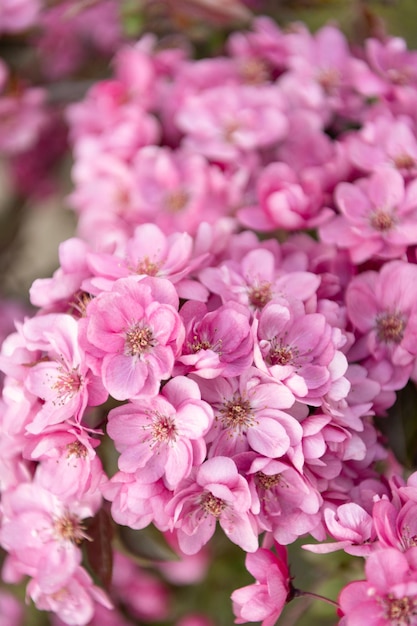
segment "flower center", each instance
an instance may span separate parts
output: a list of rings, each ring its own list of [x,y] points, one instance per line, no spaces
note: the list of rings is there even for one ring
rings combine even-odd
[[[376,320],[376,327],[378,340],[385,343],[399,343],[402,341],[406,324],[404,317],[399,313],[393,313],[387,312],[379,315]]]
[[[137,264],[135,271],[138,274],[145,274],[149,276],[156,276],[159,270],[159,264],[151,261],[147,255]]]
[[[189,194],[184,190],[175,190],[177,191],[170,192],[167,196],[165,201],[167,210],[171,213],[177,213],[184,209],[189,199]]]
[[[281,340],[278,341],[275,337],[271,342],[269,352],[267,356],[267,361],[272,365],[280,365],[284,366],[290,364],[292,364],[296,355],[296,350],[292,349],[290,346],[282,344]]]
[[[85,539],[90,539],[85,533],[85,529],[80,520],[77,516],[68,512],[54,522],[54,530],[57,537],[64,540],[72,543],[78,545]]]
[[[281,474],[268,475],[260,471],[256,473],[256,479],[259,486],[264,489],[268,490],[282,483],[282,478]]]
[[[215,496],[209,492],[205,492],[202,496],[200,503],[202,508],[206,514],[214,515],[214,517],[219,518],[221,514],[226,507],[226,503],[221,499]]]
[[[326,93],[329,94],[337,88],[340,84],[340,75],[338,71],[334,68],[327,68],[321,70],[318,76],[318,81],[321,86]]]
[[[217,340],[213,345],[208,339],[202,338],[194,334],[192,343],[188,343],[188,348],[192,353],[196,353],[202,350],[211,350],[215,352],[221,356],[222,339]]]
[[[253,58],[248,60],[243,63],[240,69],[241,76],[243,81],[247,84],[258,85],[266,82],[269,78],[269,73],[268,68],[265,62],[260,59]]]
[[[224,140],[228,143],[233,143],[235,138],[235,134],[240,128],[240,124],[235,120],[230,120],[224,125],[223,132]]]
[[[82,377],[79,375],[77,367],[69,371],[60,366],[57,370],[60,372],[55,382],[52,386],[52,389],[56,390],[57,394],[57,400],[52,403],[55,405],[64,405],[70,400],[79,392],[82,381]]]
[[[71,443],[66,446],[67,452],[67,458],[74,456],[77,458],[86,458],[87,456],[87,448],[81,442],[77,441]]]
[[[249,401],[244,399],[240,395],[222,405],[224,406],[220,410],[220,418],[225,428],[238,429],[240,430],[251,426],[254,422],[253,412]]]
[[[155,412],[155,418],[152,423],[151,427],[152,433],[152,439],[154,444],[166,442],[170,441],[175,442],[177,434],[177,429],[173,418],[169,416],[165,416]]]
[[[405,153],[396,156],[393,160],[395,165],[397,169],[401,169],[410,170],[414,168],[416,164],[414,158],[409,155]]]
[[[249,303],[257,309],[262,309],[272,298],[272,293],[271,284],[267,282],[264,282],[257,286],[252,286],[249,290]]]
[[[125,339],[125,356],[140,356],[147,352],[149,352],[151,348],[155,346],[155,340],[152,332],[150,328],[139,324],[135,324],[126,332]]]
[[[381,209],[376,211],[372,214],[370,222],[372,227],[376,230],[381,232],[385,232],[391,230],[395,224],[395,220],[393,215]]]
[[[405,596],[401,598],[396,598],[391,594],[389,594],[383,598],[386,619],[394,626],[410,626],[413,622],[409,619],[417,614],[417,603],[415,599],[408,596]]]

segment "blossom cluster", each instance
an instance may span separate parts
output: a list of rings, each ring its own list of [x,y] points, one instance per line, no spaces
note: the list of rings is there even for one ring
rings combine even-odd
[[[400,38],[369,39],[360,55],[352,52],[340,30],[328,25],[313,35],[300,23],[284,33],[268,18],[258,18],[250,31],[231,34],[224,57],[194,61],[181,49],[159,49],[151,35],[116,52],[113,78],[95,83],[83,100],[67,108],[74,159],[73,190],[68,199],[78,216],[77,236],[60,244],[60,267],[51,278],[35,280],[29,295],[38,313],[19,322],[1,346],[0,369],[5,374],[0,419],[0,545],[8,552],[2,574],[9,584],[30,577],[26,594],[38,608],[55,612],[59,624],[124,624],[118,605],[129,605],[140,619],[146,608],[137,606],[135,586],[143,575],[120,554],[115,555],[114,581],[107,593],[87,568],[88,544],[95,544],[94,524],[109,510],[116,525],[138,530],[153,524],[185,560],[202,555],[218,524],[226,536],[247,554],[247,568],[257,582],[232,594],[237,623],[256,621],[272,626],[294,593],[284,548],[302,536],[317,540],[304,548],[321,553],[338,549],[366,558],[366,581],[350,583],[340,594],[341,626],[359,625],[394,626],[417,624],[417,477],[400,478],[372,418],[386,415],[400,389],[417,381],[417,118],[417,57]],[[111,477],[104,468],[105,444],[118,452],[118,469]],[[148,583],[159,598],[149,618],[164,618],[164,593],[154,581]],[[385,461],[386,475],[377,470],[379,461]]]

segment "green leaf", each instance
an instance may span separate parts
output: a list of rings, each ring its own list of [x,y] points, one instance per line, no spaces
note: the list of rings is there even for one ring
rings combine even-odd
[[[125,526],[120,526],[118,529],[118,537],[124,550],[128,552],[130,555],[138,558],[143,565],[145,560],[145,562],[162,561],[170,561],[179,560],[178,556],[167,543],[163,535],[155,527],[151,526],[141,530],[135,530]]]

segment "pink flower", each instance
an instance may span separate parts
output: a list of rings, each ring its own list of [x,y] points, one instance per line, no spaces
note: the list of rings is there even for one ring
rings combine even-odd
[[[392,115],[379,115],[375,120],[369,120],[360,131],[347,136],[345,143],[348,155],[355,166],[366,172],[372,172],[382,165],[387,164],[397,169],[407,180],[417,173],[417,141],[409,118],[398,119]]]
[[[30,289],[30,298],[33,305],[39,307],[43,307],[47,310],[54,309],[60,311],[66,311],[71,304],[75,307],[78,303],[77,296],[83,280],[90,276],[91,272],[87,267],[86,256],[88,249],[87,244],[79,238],[70,238],[59,245],[59,258],[60,266],[51,278],[36,279]]]
[[[118,461],[119,467],[122,471],[131,473],[150,464],[156,479],[163,476],[168,489],[174,489],[182,479],[190,474],[192,466],[201,463],[205,456],[206,448],[203,438],[212,423],[213,418],[211,406],[202,400],[197,383],[187,378],[180,376],[170,380],[158,396],[124,405],[110,411],[107,431],[114,441],[117,449],[121,454]]]
[[[2,0],[0,11],[0,32],[13,33],[25,30],[35,25],[38,21],[41,9],[41,0]]]
[[[314,228],[328,219],[331,214],[331,210],[323,207],[323,191],[316,176],[306,180],[300,179],[292,169],[286,163],[270,163],[262,172],[258,178],[257,191],[259,206],[245,207],[238,212],[238,217],[242,224],[261,231],[272,231],[277,228],[283,228],[290,231],[297,230],[301,228]]]
[[[187,294],[194,291],[196,299],[207,299],[207,293],[204,287],[188,278],[191,273],[208,254],[193,258],[193,238],[186,232],[176,232],[166,236],[159,227],[151,223],[147,223],[136,227],[133,235],[121,249],[119,254],[106,252],[98,253],[90,252],[87,257],[88,265],[95,276],[90,280],[83,282],[84,289],[90,293],[94,294],[109,290],[116,279],[130,275],[139,276],[155,276],[168,279],[178,287],[180,297],[182,288]]]
[[[102,376],[103,384],[111,395],[120,401],[140,395],[154,395],[158,393],[161,380],[169,378],[173,369],[174,361],[182,345],[184,334],[182,323],[177,312],[178,298],[175,288],[168,280],[150,277],[140,280],[129,276],[115,282],[111,292],[99,294],[88,306],[85,324],[85,336],[82,342],[87,352],[91,353]]]
[[[288,302],[283,299],[267,304],[253,324],[254,334],[256,333],[254,362],[258,368],[286,385],[298,400],[318,406],[322,398],[331,388],[333,380],[342,378],[347,368],[346,358],[336,350],[337,342],[336,335],[324,316],[318,313],[306,313],[303,304],[297,301]]]
[[[94,515],[97,509],[97,503],[89,496],[76,501],[71,496],[66,502],[37,483],[22,483],[14,489],[2,494],[3,519],[0,534],[1,545],[9,552],[9,559],[15,574],[25,574],[36,578],[37,584],[46,594],[54,593],[67,584],[80,564],[82,557],[80,544],[87,537],[83,520]]]
[[[402,553],[393,548],[386,548],[372,553],[368,558],[365,565],[366,580],[350,583],[342,591],[339,598],[340,608],[344,615],[343,626],[361,626],[365,623],[369,626],[387,626],[412,625],[416,623],[415,614],[415,608],[417,601],[417,572],[415,568],[415,556],[410,556],[410,560]]]
[[[321,515],[319,511],[322,504],[322,497],[313,482],[285,459],[276,460],[259,456],[252,453],[246,458],[238,457],[239,463],[249,464],[247,475],[252,496],[252,511],[257,514],[257,519],[260,529],[272,533],[275,540],[281,544],[286,545],[293,543],[297,538],[307,533],[314,533],[321,521]]]
[[[229,258],[213,267],[204,268],[199,274],[200,280],[214,293],[220,295],[224,305],[232,300],[239,302],[253,312],[261,310],[266,304],[281,296],[305,302],[315,296],[320,283],[319,277],[311,272],[303,271],[297,271],[298,268],[285,267],[280,266],[280,260],[272,249],[267,249],[265,245],[270,244],[275,240],[267,240],[263,249],[257,241],[249,243],[249,250],[239,259]]]
[[[64,584],[52,592],[45,591],[38,583],[36,579],[30,581],[27,588],[27,596],[32,599],[38,609],[52,611],[58,615],[68,626],[85,626],[89,624],[94,614],[95,603],[98,603],[109,609],[113,606],[107,595],[99,587],[95,586],[84,568],[78,567],[74,572],[71,578]]]
[[[417,243],[417,184],[414,180],[405,187],[404,180],[399,172],[388,166],[381,166],[367,179],[362,179],[356,183],[340,183],[335,192],[336,203],[342,213],[320,228],[320,235],[323,241],[348,249],[352,262],[359,264],[373,257],[388,259],[400,257],[406,250],[409,245]]]
[[[376,532],[378,538],[381,546],[386,547],[393,547],[399,550],[404,551],[413,548],[417,545],[417,503],[411,500],[407,500],[402,506],[399,501],[390,502],[385,498],[381,498],[375,502],[372,513]]]
[[[379,272],[371,271],[365,272],[352,279],[346,293],[347,314],[361,336],[351,350],[351,358],[363,358],[371,354],[377,362],[386,360],[408,376],[417,353],[415,338],[417,330],[417,304],[416,300],[417,284],[417,266],[402,261],[393,261],[385,264]]]
[[[294,402],[293,394],[282,384],[275,381],[271,381],[255,368],[250,368],[238,378],[226,378],[219,377],[213,380],[200,380],[199,384],[203,398],[210,403],[214,410],[216,420],[212,429],[206,439],[211,442],[210,449],[210,457],[219,455],[232,457],[237,453],[251,449],[265,456],[280,457],[287,453],[291,455],[301,442],[302,428],[297,420],[283,410],[291,407]]]
[[[235,590],[232,594],[233,609],[236,617],[235,624],[242,624],[248,622],[262,622],[262,626],[274,626],[284,607],[290,594],[290,576],[287,561],[286,549],[275,543],[276,554],[269,550],[260,547],[256,552],[247,555],[245,563],[248,571],[253,575],[256,580],[254,584]]]
[[[247,552],[254,552],[258,547],[257,532],[254,520],[249,511],[251,504],[250,492],[247,481],[239,474],[235,464],[231,458],[217,456],[206,461],[195,471],[194,476],[184,480],[179,486],[172,500],[168,505],[171,518],[171,527],[176,531],[180,549],[186,554],[194,554],[199,551],[201,547],[207,543],[214,533],[217,520],[228,538]]]
[[[31,423],[27,426],[27,430],[37,435],[48,426],[57,424],[70,419],[80,422],[87,405],[96,406],[103,403],[108,395],[102,384],[101,379],[93,375],[87,365],[85,357],[78,343],[78,323],[71,316],[63,314],[52,314],[33,318],[24,324],[23,332],[29,347],[43,351],[45,356],[29,368],[25,384],[31,393],[43,400],[43,404]]]
[[[156,480],[151,470],[140,470],[134,474],[130,474],[123,472],[117,472],[102,488],[103,496],[112,502],[111,511],[113,519],[118,523],[134,529],[143,529],[153,521],[158,528],[167,530],[168,522],[165,510],[171,494],[165,486],[162,480]]]
[[[177,115],[177,123],[180,129],[187,134],[185,145],[194,151],[199,152],[215,161],[228,163],[248,152],[274,145],[286,137],[288,127],[286,118],[284,114],[281,94],[275,85],[268,85],[260,87],[223,85],[219,87],[208,89],[199,94],[189,97]],[[216,106],[220,100],[223,107]]]
[[[358,556],[367,555],[370,550],[370,546],[366,545],[372,538],[373,534],[373,521],[371,516],[360,506],[354,502],[348,502],[337,507],[337,509],[328,506],[324,508],[323,514],[327,530],[332,538],[338,541],[321,544],[316,544],[302,545],[303,548],[315,553],[324,554],[338,550],[343,549],[346,553]]]
[[[220,375],[227,377],[238,375],[251,365],[253,358],[253,342],[248,317],[248,313],[243,306],[233,302],[228,303],[219,307],[213,311],[208,311],[206,306],[199,302],[187,301],[181,309],[180,313],[186,329],[186,337],[183,347],[183,352],[178,358],[177,370],[182,373],[194,373],[204,378],[214,378]]]

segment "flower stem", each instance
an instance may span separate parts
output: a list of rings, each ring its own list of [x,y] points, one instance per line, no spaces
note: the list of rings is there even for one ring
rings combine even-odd
[[[293,596],[294,598],[299,597],[308,597],[326,602],[331,605],[337,608],[338,608],[338,603],[326,597],[316,593],[308,591],[304,591],[299,589],[294,589]]]

